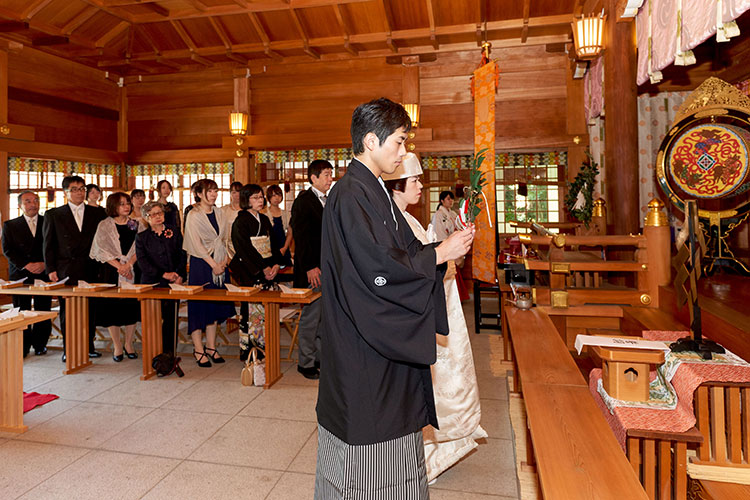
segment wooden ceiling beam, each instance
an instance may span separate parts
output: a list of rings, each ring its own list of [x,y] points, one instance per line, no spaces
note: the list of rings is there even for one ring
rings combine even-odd
[[[336,17],[338,23],[344,35],[344,49],[351,55],[356,57],[358,54],[358,50],[351,45],[350,41],[350,37],[351,31],[349,27],[346,23],[343,17],[343,14],[339,5],[333,5],[334,13]]]
[[[129,12],[119,9],[113,9],[108,6],[103,0],[80,0],[88,5],[93,6],[106,13],[125,21],[131,22],[131,23],[135,22],[134,18]]]
[[[198,55],[199,54],[193,53],[192,53],[190,57],[190,59],[201,64],[205,66],[213,66],[213,61],[210,60]]]
[[[24,31],[29,29],[28,23],[20,21],[5,21],[0,23],[0,33],[7,33],[20,31]]]
[[[98,47],[104,47],[116,37],[121,34],[132,25],[126,21],[122,21],[111,29],[98,39],[96,40],[95,45]]]
[[[435,29],[434,0],[425,0],[427,9],[429,28],[430,26],[430,38],[432,46],[435,50],[439,50],[439,45],[435,33]]]
[[[243,8],[248,8],[248,2],[245,0],[233,0],[234,3]]]
[[[157,63],[171,68],[179,71],[180,70],[182,69],[182,65],[179,64],[169,60],[162,57],[157,57],[155,60]]]
[[[170,13],[169,9],[155,3],[149,3],[144,5],[156,13],[164,17],[169,17]]]
[[[249,12],[248,15],[259,37],[266,46],[270,41],[269,37],[261,23],[259,18],[255,12]]]
[[[156,55],[160,55],[160,50],[159,48],[153,39],[149,34],[145,28],[140,28],[138,31],[139,37],[140,35],[153,50]]]
[[[302,40],[303,44],[303,51],[311,57],[315,59],[320,59],[320,54],[316,51],[310,47],[308,34],[307,34],[296,10],[292,8],[290,12],[294,24]]]
[[[21,17],[25,20],[29,20],[46,7],[50,4],[52,0],[35,0],[21,12]]]
[[[239,63],[243,65],[247,65],[249,60],[245,58],[233,53],[234,52],[228,51],[227,52],[224,56],[231,60]]]
[[[200,0],[187,0],[188,3],[193,6],[199,11],[204,13],[208,11],[209,7],[201,2]]]
[[[135,37],[136,25],[131,25],[128,31],[128,35],[126,49],[126,58],[130,58],[132,56],[134,44]]]
[[[185,19],[212,16],[219,16],[240,15],[252,12],[283,11],[287,11],[291,8],[298,9],[304,8],[329,6],[337,4],[362,3],[369,2],[373,0],[291,0],[287,3],[277,0],[244,1],[245,5],[241,5],[238,0],[234,0],[233,4],[208,7],[206,11],[198,11],[194,9],[185,9],[175,10],[170,14],[171,19]],[[164,20],[154,14],[146,13],[131,16],[134,22],[143,23],[159,22]],[[121,3],[118,5],[131,5],[141,3],[132,1],[128,3]],[[82,0],[88,3],[103,0]]]
[[[189,35],[182,24],[179,20],[170,19],[170,23],[176,31],[181,39],[187,46],[192,52],[197,48],[195,43]]]
[[[208,17],[209,21],[214,30],[217,34],[228,51],[231,51],[232,44],[226,31],[218,18],[212,17]]]
[[[62,27],[61,30],[63,34],[68,35],[70,34],[94,16],[98,11],[98,9],[92,6],[88,6],[82,11]]]

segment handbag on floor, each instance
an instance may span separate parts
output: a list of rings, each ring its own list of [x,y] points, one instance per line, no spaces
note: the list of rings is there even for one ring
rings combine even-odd
[[[252,347],[241,373],[241,383],[245,386],[264,386],[266,380],[265,373],[265,361],[258,359],[260,353],[264,355],[263,351],[256,347]]]
[[[170,353],[163,353],[159,354],[152,359],[152,367],[156,372],[159,377],[167,376],[173,373],[177,373],[178,377],[183,377],[184,373],[179,365],[181,358],[176,356],[177,346],[178,327],[179,323],[178,316],[179,301],[176,301],[175,310],[174,350]]]

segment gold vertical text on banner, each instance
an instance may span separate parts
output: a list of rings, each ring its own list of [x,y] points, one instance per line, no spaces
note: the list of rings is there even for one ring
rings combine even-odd
[[[496,227],[495,172],[495,111],[496,65],[495,61],[490,62],[474,71],[474,113],[474,153],[486,148],[487,152],[481,168],[486,180],[483,191],[486,200],[481,212],[476,219],[476,232],[472,254],[472,275],[474,279],[489,283],[494,283],[496,278],[496,245],[495,237]]]

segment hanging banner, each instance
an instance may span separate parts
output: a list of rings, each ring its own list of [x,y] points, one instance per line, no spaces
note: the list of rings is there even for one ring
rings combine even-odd
[[[474,89],[474,106],[475,110],[474,121],[474,154],[483,149],[487,150],[481,169],[484,173],[486,181],[483,191],[486,205],[476,219],[476,234],[473,246],[472,261],[472,278],[488,283],[494,283],[496,279],[496,227],[495,174],[495,97],[497,82],[497,65],[493,60],[474,71],[473,83]]]

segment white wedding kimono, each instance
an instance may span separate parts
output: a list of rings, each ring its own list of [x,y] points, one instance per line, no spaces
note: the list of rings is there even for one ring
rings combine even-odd
[[[436,334],[437,348],[437,361],[431,368],[436,409],[440,430],[428,425],[423,430],[427,474],[430,481],[453,465],[477,446],[476,439],[488,437],[486,431],[480,426],[481,412],[476,375],[468,332],[454,276],[444,281],[448,319],[450,332],[447,336]],[[435,236],[430,237],[416,218],[407,212],[402,212],[416,238],[424,244],[431,243]]]

